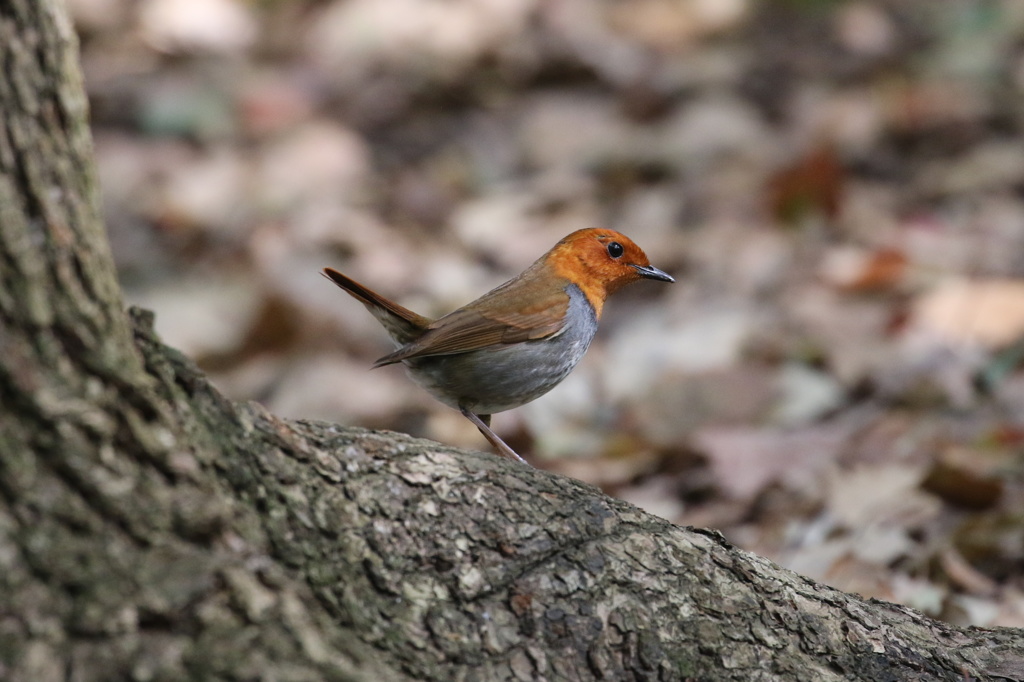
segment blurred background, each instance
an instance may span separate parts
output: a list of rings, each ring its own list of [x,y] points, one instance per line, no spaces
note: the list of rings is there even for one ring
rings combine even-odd
[[[906,604],[959,624],[1024,625],[1024,2],[1004,1],[831,0],[68,0],[79,29],[109,235],[128,302],[153,309],[162,338],[197,360],[226,395],[259,401],[279,415],[403,431],[451,444],[488,450],[471,424],[412,384],[399,368],[367,369],[391,347],[383,331],[361,306],[317,274],[332,266],[422,314],[439,317],[508,279],[577,227],[609,226],[629,234],[678,284],[640,283],[612,298],[590,354],[561,386],[529,406],[495,417],[496,431],[539,466],[580,478],[675,522],[718,528],[734,543],[845,590]]]

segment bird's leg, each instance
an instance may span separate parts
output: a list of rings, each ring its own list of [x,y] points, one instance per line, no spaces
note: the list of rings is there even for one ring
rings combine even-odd
[[[475,424],[481,433],[498,451],[501,455],[528,465],[528,463],[494,433],[490,428],[491,415],[477,415],[464,406],[460,406],[461,413],[468,419]]]

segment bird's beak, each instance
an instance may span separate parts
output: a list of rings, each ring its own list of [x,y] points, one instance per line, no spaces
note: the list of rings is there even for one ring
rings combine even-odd
[[[641,277],[656,280],[668,282],[675,282],[674,278],[660,269],[650,265],[644,266],[633,264],[630,265],[639,273]]]

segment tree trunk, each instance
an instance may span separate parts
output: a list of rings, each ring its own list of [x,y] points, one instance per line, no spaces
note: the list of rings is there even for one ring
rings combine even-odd
[[[124,313],[102,230],[74,37],[63,6],[55,0],[0,0],[0,566],[0,679],[17,681],[142,679],[417,680],[505,679],[906,680],[1024,679],[1024,638],[1018,630],[957,629],[893,604],[862,600],[820,585],[730,546],[717,533],[674,526],[578,482],[524,467],[491,455],[461,451],[407,436],[274,418],[256,405],[235,405],[218,396],[188,359],[158,343],[146,312]]]

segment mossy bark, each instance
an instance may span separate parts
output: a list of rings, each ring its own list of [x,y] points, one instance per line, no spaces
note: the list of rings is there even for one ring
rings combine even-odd
[[[256,405],[231,404],[216,393],[189,360],[158,342],[146,312],[124,312],[102,230],[74,38],[62,6],[53,0],[0,1],[0,629],[0,679],[33,682],[64,679],[485,680],[498,679],[905,680],[1024,679],[1024,637],[1019,630],[956,629],[895,605],[864,601],[819,585],[729,545],[714,532],[675,527],[583,484],[480,453],[470,453],[399,435],[275,418]]]

